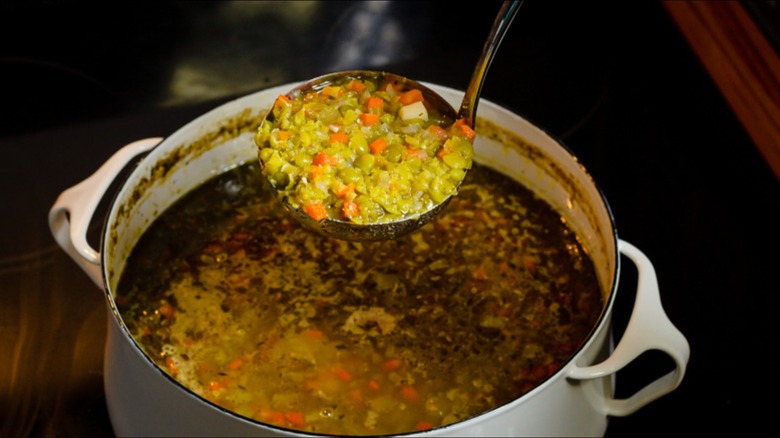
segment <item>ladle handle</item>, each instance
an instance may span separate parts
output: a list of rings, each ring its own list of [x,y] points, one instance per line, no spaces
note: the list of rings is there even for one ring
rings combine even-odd
[[[468,125],[473,128],[475,124],[475,116],[478,103],[485,77],[496,51],[518,10],[522,4],[524,0],[513,0],[511,1],[504,1],[496,17],[488,37],[485,42],[483,49],[478,62],[473,72],[458,113],[459,117],[465,120]]]
[[[87,231],[96,209],[107,190],[128,162],[140,154],[148,151],[161,142],[163,138],[149,138],[134,142],[123,147],[112,155],[98,170],[86,179],[61,193],[50,210],[48,218],[50,229],[56,241],[69,256],[79,265],[98,287],[104,288],[101,270],[101,254],[91,246],[87,240]]]

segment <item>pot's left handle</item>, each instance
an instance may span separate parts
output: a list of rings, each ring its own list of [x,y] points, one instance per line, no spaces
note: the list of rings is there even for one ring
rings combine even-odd
[[[57,242],[70,257],[82,268],[98,287],[104,288],[100,267],[100,253],[91,247],[87,240],[87,232],[94,213],[100,201],[111,184],[129,161],[140,154],[148,151],[161,142],[162,138],[157,137],[144,139],[128,144],[116,152],[94,173],[86,179],[61,193],[50,210],[48,218],[50,229]]]
[[[606,415],[625,416],[631,414],[652,401],[676,389],[682,381],[690,354],[690,347],[685,337],[669,320],[662,307],[655,269],[650,261],[639,249],[620,239],[618,247],[620,252],[628,257],[637,267],[638,277],[637,291],[633,310],[623,335],[611,355],[601,363],[591,366],[573,368],[568,377],[574,379],[584,380],[605,377],[615,373],[626,366],[646,351],[657,350],[669,355],[675,363],[675,369],[655,380],[625,399],[606,398],[604,406]]]

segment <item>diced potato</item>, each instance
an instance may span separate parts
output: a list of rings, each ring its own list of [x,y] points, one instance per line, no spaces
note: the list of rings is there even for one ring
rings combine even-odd
[[[428,120],[428,113],[422,101],[419,101],[402,107],[399,111],[399,116],[402,120],[406,121],[416,119],[420,119],[426,121]]]

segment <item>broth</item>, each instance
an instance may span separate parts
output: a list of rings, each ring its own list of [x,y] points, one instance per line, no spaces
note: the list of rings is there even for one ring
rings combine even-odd
[[[269,190],[265,190],[257,163],[248,163],[216,177],[179,200],[151,225],[134,248],[117,288],[116,304],[129,331],[152,360],[191,391],[219,406],[246,417],[285,428],[318,433],[344,435],[396,434],[432,428],[470,418],[520,397],[554,374],[574,353],[591,332],[603,310],[602,296],[591,259],[559,214],[522,185],[486,167],[475,164],[457,195],[434,221],[399,240],[374,242],[352,242],[323,237],[304,229],[285,214]]]

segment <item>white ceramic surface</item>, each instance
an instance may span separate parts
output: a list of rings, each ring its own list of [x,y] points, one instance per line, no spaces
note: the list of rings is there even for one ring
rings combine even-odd
[[[466,421],[416,434],[427,436],[603,436],[610,416],[628,415],[677,387],[683,378],[689,355],[688,343],[663,312],[653,265],[635,246],[618,239],[608,205],[588,174],[567,149],[543,130],[515,114],[484,99],[480,101],[479,116],[505,129],[498,141],[478,134],[475,144],[477,162],[488,165],[520,181],[552,204],[578,233],[596,265],[607,303],[598,325],[577,354],[552,377],[514,402]],[[174,381],[147,358],[126,330],[114,306],[113,293],[125,263],[126,256],[155,217],[178,198],[211,177],[257,156],[250,131],[236,137],[225,127],[228,120],[257,117],[270,107],[276,96],[298,84],[289,84],[257,92],[226,104],[194,120],[166,139],[144,139],[122,148],[91,177],[62,193],[49,213],[51,231],[64,250],[106,292],[109,326],[105,357],[105,389],[111,421],[117,436],[246,436],[257,435],[306,436],[299,433],[265,425],[234,415],[196,396]],[[675,369],[655,380],[626,400],[613,398],[615,375],[643,352],[652,349],[667,353],[675,363]],[[614,349],[610,333],[612,308],[617,291],[621,253],[637,266],[639,278],[634,309],[624,334]],[[86,242],[86,230],[98,203],[125,164],[146,151],[117,194],[110,211],[100,251],[94,249]],[[426,84],[457,106],[462,99],[463,92],[431,84]],[[519,147],[507,147],[504,143],[515,143]]]

